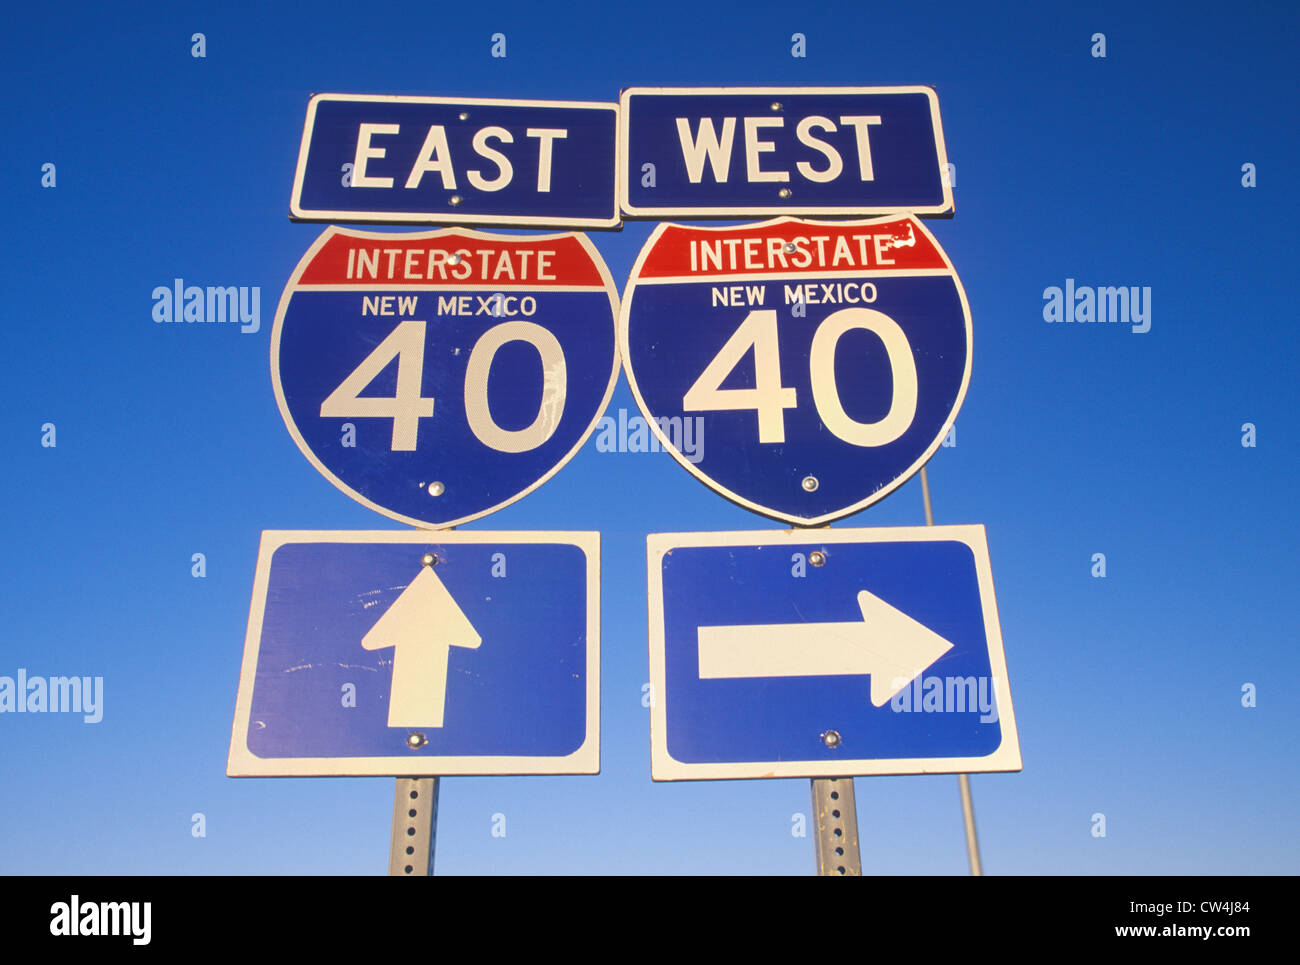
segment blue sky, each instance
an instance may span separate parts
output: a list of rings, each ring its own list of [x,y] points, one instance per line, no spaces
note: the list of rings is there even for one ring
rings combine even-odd
[[[390,779],[228,779],[224,771],[260,530],[394,528],[332,487],[297,451],[276,408],[268,371],[270,321],[283,284],[320,229],[286,219],[306,99],[317,91],[613,101],[630,85],[933,85],[956,180],[956,217],[928,223],[959,272],[972,308],[976,360],[954,447],[939,450],[929,467],[936,522],[986,525],[1025,770],[971,779],[987,873],[1295,873],[1300,855],[1288,828],[1297,813],[1295,592],[1297,348],[1293,302],[1296,12],[1181,4],[1136,11],[1126,4],[888,7],[854,4],[634,5],[468,5],[449,18],[436,6],[316,4],[311,13],[215,5],[25,7],[9,16],[3,47],[4,328],[3,606],[0,673],[103,675],[103,722],[56,714],[0,715],[0,870],[9,873],[383,873],[393,792]],[[540,490],[468,528],[600,530],[603,550],[603,771],[596,777],[449,778],[442,789],[437,868],[446,873],[810,873],[813,842],[791,836],[792,815],[810,811],[807,780],[651,784],[649,777],[645,534],[775,527],[709,491],[663,453],[597,453],[593,440]],[[966,871],[956,777],[859,778],[857,800],[865,871],[902,874]],[[154,324],[150,292],[173,280],[262,288],[262,330]],[[1152,328],[1045,324],[1043,291],[1066,282],[1151,287]],[[919,480],[836,526],[923,524]],[[591,236],[621,286],[653,224]],[[622,377],[608,412],[636,408]],[[489,56],[494,32],[507,35],[507,58]],[[807,57],[791,57],[792,33],[807,35]],[[206,58],[190,56],[192,33],[206,34]],[[190,576],[193,553],[206,554],[207,577]],[[1094,32],[1106,34],[1106,58],[1090,56]],[[1093,553],[1106,554],[1106,578],[1091,576]],[[191,836],[193,813],[205,814],[207,837]],[[57,447],[41,446],[43,424],[56,425]],[[1257,686],[1257,707],[1242,707],[1243,684]],[[56,164],[56,187],[40,185],[45,163]],[[1094,813],[1106,815],[1107,837],[1092,836]],[[1257,187],[1242,187],[1245,163],[1256,165]],[[489,833],[496,813],[508,820],[504,839]],[[1242,446],[1243,423],[1255,424],[1257,445]]]

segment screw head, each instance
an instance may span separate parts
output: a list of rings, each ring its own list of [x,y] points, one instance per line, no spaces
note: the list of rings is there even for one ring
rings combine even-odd
[[[408,747],[412,749],[417,749],[423,746],[427,743],[427,738],[422,732],[414,732],[408,735],[407,740]]]
[[[796,250],[796,245],[792,242],[785,242],[784,249],[785,253],[794,253]]]
[[[428,484],[427,489],[429,495],[436,497],[441,496],[445,491],[445,485],[440,481],[434,481]]]
[[[458,116],[459,120],[463,121],[468,120],[469,116],[468,112],[461,111]]]
[[[822,742],[830,749],[836,749],[842,742],[842,738],[838,731],[833,730],[829,730],[821,735]]]
[[[446,259],[447,263],[454,266],[461,264],[461,256],[456,253],[450,253]]]
[[[449,199],[449,203],[453,206],[458,206],[462,203],[463,199],[459,194],[453,194]]]
[[[781,102],[777,101],[771,102],[771,110],[775,112],[779,112],[783,110],[783,106]]]
[[[790,188],[784,187],[779,190],[778,193],[779,197],[783,199],[787,199],[792,196],[792,192]]]
[[[825,553],[819,550],[810,552],[808,559],[809,563],[815,567],[819,567],[824,565],[826,561]]]
[[[427,566],[435,566],[439,561],[438,557],[430,552],[424,554],[421,558],[422,565]]]
[[[809,475],[801,480],[801,485],[804,491],[811,493],[816,491],[819,486],[819,481],[815,476]]]

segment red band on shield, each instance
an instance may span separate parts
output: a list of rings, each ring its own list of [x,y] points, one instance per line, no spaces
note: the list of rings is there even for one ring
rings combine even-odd
[[[340,233],[330,237],[301,275],[298,285],[382,285],[388,287],[443,285],[458,285],[470,288],[519,285],[535,288],[554,286],[605,287],[595,264],[576,236],[503,240],[448,233],[432,237],[361,237]]]
[[[679,278],[781,273],[787,272],[819,275],[839,271],[890,271],[949,268],[936,247],[909,216],[883,221],[839,225],[786,220],[771,224],[720,229],[705,229],[668,225],[641,266],[639,278],[670,277]]]

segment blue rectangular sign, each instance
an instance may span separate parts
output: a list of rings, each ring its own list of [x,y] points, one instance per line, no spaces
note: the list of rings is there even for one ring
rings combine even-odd
[[[908,212],[919,215],[950,216],[953,210],[951,183],[936,94],[930,87],[837,88],[629,88],[621,94],[620,162],[623,166],[620,207],[631,218],[692,217],[739,217],[773,215],[864,215]]]
[[[922,527],[650,535],[649,543],[652,775],[657,780],[1019,771],[1021,760],[983,526]]]
[[[620,224],[616,196],[616,159],[617,105],[600,103],[336,94],[316,94],[309,103],[290,205],[291,218],[306,221],[612,228]]]
[[[262,535],[227,773],[231,776],[297,775],[302,776],[598,773],[599,763],[599,533],[376,531],[267,531]]]

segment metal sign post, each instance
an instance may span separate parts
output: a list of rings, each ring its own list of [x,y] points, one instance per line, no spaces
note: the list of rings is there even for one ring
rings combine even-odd
[[[434,868],[439,781],[437,777],[396,778],[388,876],[432,876]]]
[[[815,821],[815,845],[818,876],[858,876],[862,875],[853,777],[843,778],[815,778],[811,780],[813,809]]]
[[[859,833],[856,811],[854,777],[844,778],[812,778],[810,782],[815,829],[814,844],[818,876],[861,876],[862,872],[858,837]],[[839,743],[840,737],[835,731],[828,731],[822,740],[829,745]]]

